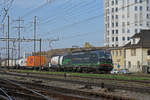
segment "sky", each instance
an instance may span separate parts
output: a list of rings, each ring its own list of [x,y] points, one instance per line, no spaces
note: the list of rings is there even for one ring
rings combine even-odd
[[[65,48],[71,48],[72,46],[76,46],[83,47],[85,42],[89,42],[91,45],[96,46],[103,46],[104,42],[104,11],[103,4],[104,6],[103,0],[14,0],[13,4],[9,10],[10,22],[10,33],[11,37],[16,37],[18,34],[18,30],[14,28],[19,24],[15,20],[21,17],[22,20],[25,20],[20,24],[24,27],[21,31],[21,37],[28,38],[33,38],[33,26],[34,16],[37,16],[37,38],[48,39],[55,39],[59,38],[59,41],[53,42],[50,46],[48,42],[43,41],[42,46],[42,50],[46,51],[50,49]],[[27,51],[33,48],[33,43],[22,43],[22,51]],[[37,50],[39,47],[38,42],[37,44]],[[1,4],[4,0],[1,0],[0,3]],[[7,17],[5,20],[6,24],[7,22]],[[2,18],[1,16],[0,19]],[[1,35],[2,37],[2,32]]]

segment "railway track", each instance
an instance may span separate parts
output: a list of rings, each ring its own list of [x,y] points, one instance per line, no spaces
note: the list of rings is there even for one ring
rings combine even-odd
[[[150,84],[150,81],[144,80],[130,80],[118,79],[114,78],[116,79],[109,78],[95,77],[91,77],[93,76],[89,77],[82,76],[72,75],[68,75],[64,74],[64,76],[59,74],[40,74],[43,75],[47,75],[58,76],[63,77],[61,76],[65,77],[63,76],[69,77],[82,78],[88,79],[92,79],[93,81],[93,79],[98,80],[96,79],[106,80],[119,81],[127,82],[134,83],[145,83]],[[26,74],[30,74],[33,75],[31,74],[36,75],[40,75],[37,73],[28,73],[30,72],[26,73]],[[123,75],[126,76],[130,76],[128,77],[132,76],[137,77],[135,76],[139,77],[139,75]],[[148,77],[147,75],[146,77]],[[12,70],[12,72],[13,72],[13,71]],[[107,75],[108,75],[108,74],[107,73]],[[143,76],[144,78],[144,75]],[[140,77],[141,77],[141,76],[140,75]],[[150,77],[149,76],[149,78],[150,78]]]
[[[28,74],[27,75],[12,73],[0,73],[2,74],[11,75],[12,76],[16,76],[30,78],[38,79],[47,80],[54,81],[63,82],[76,84],[85,85],[96,86],[101,87],[103,82],[99,83],[93,82],[84,81],[78,80],[70,80],[66,78],[62,79],[63,78],[51,78],[40,76],[36,76]],[[111,84],[106,83],[108,84],[104,83],[104,86],[109,89],[118,89],[131,91],[145,93],[150,93],[150,87],[138,87],[130,86],[122,85],[114,84],[116,85],[109,83]]]
[[[30,89],[28,88],[23,86],[20,84],[13,82],[9,80],[4,79],[0,79],[0,85],[1,89],[0,89],[3,93],[4,95],[0,97],[3,97],[4,100],[18,100],[14,98],[18,98],[18,97],[23,99],[24,100],[24,98],[26,98],[25,100],[35,100],[33,99],[37,100],[35,99],[42,100],[55,100],[47,96],[35,91],[36,90]]]
[[[37,89],[42,89],[40,88],[44,89],[42,90],[43,92],[45,88],[46,90],[53,91],[57,91],[57,92],[52,95],[55,97],[56,96],[58,91],[62,91],[61,92],[69,94],[79,95],[79,97],[86,96],[87,96],[87,99],[83,98],[79,98],[75,99],[71,97],[68,95],[70,98],[71,99],[66,99],[66,98],[62,100],[134,100],[136,99],[125,97],[119,96],[115,96],[108,94],[103,93],[99,93],[87,92],[78,90],[70,89],[63,88],[51,86],[47,86],[39,84],[34,84],[34,88],[33,85],[33,83],[27,82],[23,82],[12,80],[14,82],[27,86],[27,87],[32,89],[36,88]],[[98,99],[90,99],[90,96],[95,97]],[[102,99],[98,98],[100,97],[104,98]]]
[[[2,91],[4,95],[1,95],[0,98],[1,96],[0,100],[91,100],[89,99],[84,97],[74,96],[70,95],[72,96],[70,96],[66,94],[63,94],[59,92],[57,92],[53,91],[57,89],[54,89],[54,86],[52,91],[52,87],[47,87],[43,85],[35,84],[26,82],[22,82],[14,80],[5,79],[4,81],[4,79],[0,79],[0,87],[4,88],[0,91]]]

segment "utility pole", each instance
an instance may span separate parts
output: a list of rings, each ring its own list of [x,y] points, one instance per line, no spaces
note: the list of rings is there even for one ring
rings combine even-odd
[[[35,66],[35,59],[36,47],[36,15],[34,18],[34,68]]]
[[[8,37],[6,32],[5,31],[5,24],[3,22],[2,27],[3,38],[7,38]],[[7,48],[8,44],[7,46],[8,42],[7,44],[8,41],[5,42],[4,40],[3,45],[3,46]],[[3,52],[7,52],[6,53],[8,52],[7,49]],[[6,67],[6,62],[5,65]]]
[[[40,40],[40,69],[41,67],[41,46],[42,42],[41,44],[42,40],[41,38]]]
[[[9,67],[9,14],[8,16],[8,69]]]
[[[18,47],[18,58],[19,60],[21,53],[20,55],[21,51],[21,41],[20,43],[21,35],[21,29],[25,27],[23,27],[21,26],[21,22],[25,20],[20,19],[22,18],[20,16],[18,20],[14,20],[18,22],[18,26],[14,28],[17,28],[18,30],[18,40],[19,38]]]

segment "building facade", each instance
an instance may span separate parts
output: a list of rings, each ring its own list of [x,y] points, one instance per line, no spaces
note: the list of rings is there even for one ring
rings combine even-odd
[[[126,59],[127,70],[128,68],[130,72],[144,72],[144,69],[146,69],[142,67],[150,67],[150,48],[140,48],[136,47],[138,48],[134,47],[136,48],[129,48],[126,50],[126,54],[128,57],[128,59]]]
[[[131,41],[127,44],[124,46],[124,48],[126,52],[126,68],[129,69],[130,72],[145,72],[145,71],[150,73],[150,30],[142,30],[141,32],[136,34],[132,37],[131,36]],[[147,68],[149,69],[144,69]]]
[[[129,42],[131,37],[136,33],[140,32],[141,29],[150,29],[150,0],[104,0],[104,40],[105,44],[103,45],[111,47],[123,46]]]
[[[122,47],[118,47],[114,48],[111,48],[111,52],[113,63],[114,69],[120,70],[121,69],[126,69],[126,64],[125,66],[126,62],[125,64],[126,56],[126,52],[124,48]]]

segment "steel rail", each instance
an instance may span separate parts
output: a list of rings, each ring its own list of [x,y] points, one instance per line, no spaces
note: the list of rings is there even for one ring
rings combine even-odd
[[[7,96],[5,97],[9,99],[6,100],[15,100],[13,99],[1,88],[0,87],[0,91],[1,91]]]
[[[49,98],[49,97],[35,91],[31,89],[25,87],[20,84],[13,82],[9,80],[3,79],[3,80],[8,82],[12,84],[13,85],[19,86],[21,88],[31,92],[42,97],[46,100],[53,100],[55,99]],[[14,100],[12,99],[11,99],[9,100]]]
[[[66,79],[51,78],[37,76],[27,75],[13,74],[8,73],[4,73],[4,74],[14,76],[24,77],[29,78],[33,78],[37,79],[48,80],[62,82],[70,83],[74,84],[87,85],[96,86],[101,87],[101,83],[89,82],[85,81],[73,80],[68,80],[65,78]],[[128,86],[124,85],[126,86],[120,85],[114,84],[116,85],[112,84],[105,84],[105,86],[106,88],[117,89],[125,90],[139,92],[144,93],[142,92],[146,93],[150,93],[150,87],[138,87]]]
[[[69,75],[65,77],[72,77],[81,78],[94,79],[98,79],[107,80],[118,81],[122,82],[121,81],[125,82],[138,83],[145,83],[150,84],[150,81],[144,80],[128,80],[120,79],[108,78],[100,77],[88,76],[90,77],[86,76],[74,75]],[[63,78],[63,75],[57,74],[41,74],[44,75],[49,75],[58,76],[62,76]],[[27,72],[27,74],[34,75],[40,75],[37,73],[33,73]],[[129,75],[123,75],[127,77]],[[135,75],[131,76],[133,75],[130,76],[132,77]],[[14,72],[17,73],[19,72]],[[23,72],[22,74],[24,74]],[[113,75],[112,74],[112,76],[113,76]],[[138,77],[138,76],[137,75],[137,77]],[[143,77],[144,77],[144,76],[143,75]],[[148,77],[148,76],[147,75],[147,77]],[[150,77],[150,76],[149,75],[149,77]]]

